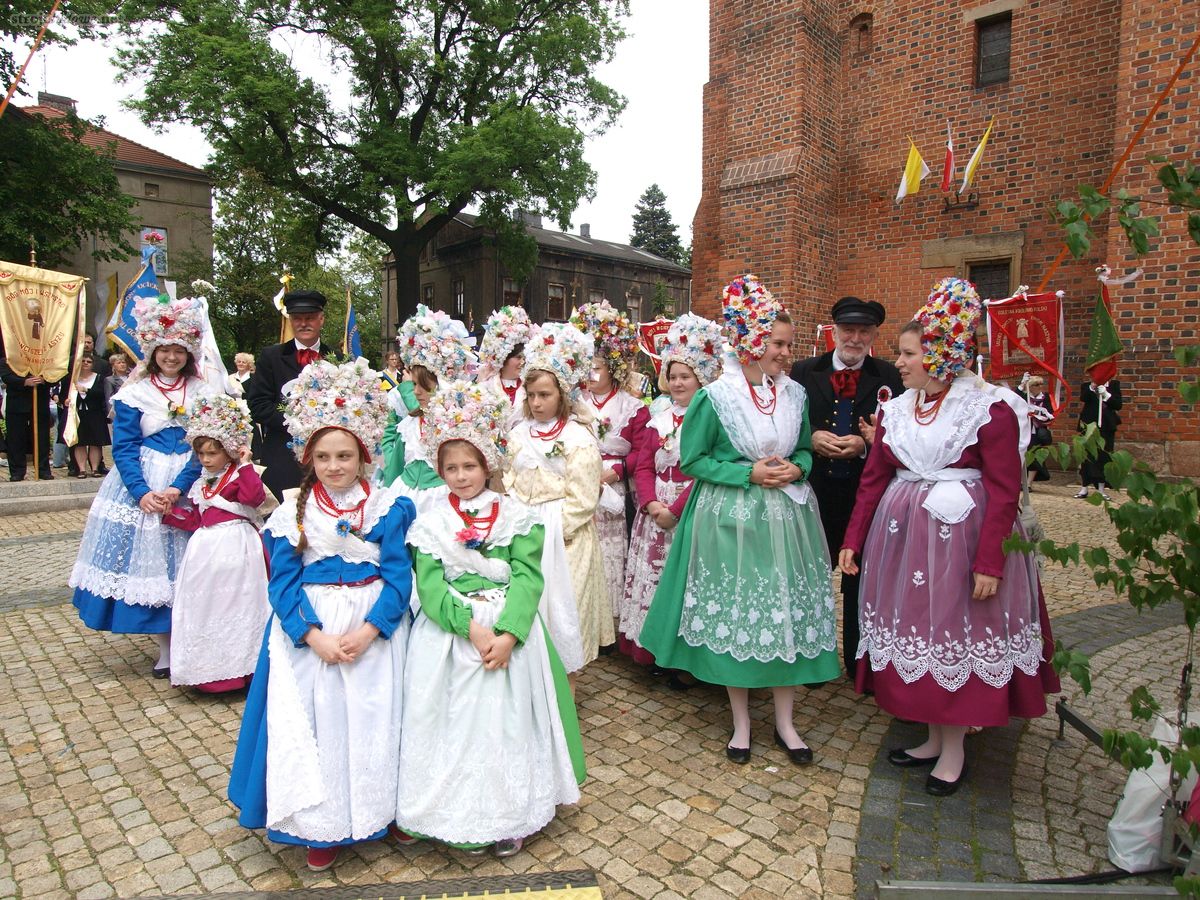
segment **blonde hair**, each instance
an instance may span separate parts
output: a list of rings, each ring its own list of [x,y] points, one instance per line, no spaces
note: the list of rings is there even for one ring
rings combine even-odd
[[[594,415],[588,404],[580,398],[573,404],[552,372],[544,369],[531,369],[526,375],[524,384],[527,392],[530,385],[544,377],[551,379],[558,396],[558,404],[555,418],[571,418],[593,430]],[[523,402],[523,413],[526,419],[534,419],[529,403],[528,392]]]
[[[240,362],[245,362],[248,366],[248,371],[255,372],[255,359],[252,354],[245,352],[239,352],[235,354],[234,359],[235,365]]]

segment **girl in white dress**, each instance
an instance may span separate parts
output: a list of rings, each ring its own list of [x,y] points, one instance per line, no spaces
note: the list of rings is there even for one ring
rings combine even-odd
[[[413,554],[420,609],[409,640],[396,819],[403,830],[473,851],[492,845],[498,857],[517,854],[526,838],[553,820],[557,805],[578,802],[584,764],[577,717],[566,674],[537,608],[543,591],[541,563],[544,528],[537,513],[514,498],[502,496],[486,488],[490,474],[498,469],[507,445],[503,428],[510,411],[506,399],[466,381],[448,384],[429,402],[425,446],[450,490],[422,513],[407,535]]]
[[[171,683],[191,686],[210,694],[241,689],[250,682],[270,607],[267,598],[267,573],[259,530],[263,522],[256,508],[266,499],[263,483],[250,461],[251,422],[246,402],[222,395],[196,401],[190,409],[186,437],[204,470],[189,490],[187,506],[176,506],[163,519],[164,523],[192,532],[178,572],[171,622]]]
[[[506,399],[508,405],[507,424],[514,424],[523,417],[525,394],[521,373],[523,368],[525,347],[534,328],[525,310],[518,306],[505,306],[491,314],[486,323],[479,350],[480,362],[479,383]]]
[[[363,472],[378,450],[388,407],[377,374],[360,361],[337,367],[323,360],[307,365],[296,380],[284,386],[285,420],[305,472],[298,495],[284,501],[267,522],[263,539],[271,558],[269,593],[273,613],[247,701],[229,785],[230,800],[240,808],[239,823],[250,828],[265,828],[271,840],[308,847],[308,868],[318,872],[331,867],[343,845],[382,838],[394,820],[402,708],[401,688],[410,618],[411,561],[404,542],[416,508],[397,486],[373,487]]]

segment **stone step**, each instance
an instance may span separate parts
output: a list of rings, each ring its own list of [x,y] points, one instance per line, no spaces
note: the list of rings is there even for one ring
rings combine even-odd
[[[103,480],[98,478],[78,479],[68,477],[63,469],[51,481],[34,481],[29,474],[24,482],[12,483],[5,480],[0,481],[0,516],[35,515],[40,512],[52,512],[89,508]]]

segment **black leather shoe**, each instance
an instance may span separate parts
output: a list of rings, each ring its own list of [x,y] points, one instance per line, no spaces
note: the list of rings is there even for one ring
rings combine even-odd
[[[966,778],[967,768],[965,761],[963,767],[957,780],[952,782],[946,781],[936,777],[931,774],[927,777],[925,789],[928,794],[938,797],[946,797],[955,793]]]
[[[786,751],[791,761],[797,765],[803,766],[813,763],[814,759],[814,755],[812,749],[807,747],[797,748],[792,748],[788,746],[776,728],[774,735],[775,742],[778,746]]]
[[[611,656],[617,651],[617,645],[614,641],[614,643],[599,647],[598,652],[600,656]]]
[[[152,669],[152,676],[156,679],[164,679],[169,677],[170,673],[169,667],[163,667],[159,668],[157,667]]]
[[[678,672],[672,672],[666,682],[668,687],[672,690],[680,692],[684,692],[688,691],[695,686],[696,682],[690,682],[684,681]]]
[[[900,748],[889,751],[887,758],[892,765],[903,768],[915,768],[934,765],[939,760],[937,756],[925,758],[912,756],[905,750]]]
[[[727,745],[725,752],[728,759],[738,764],[746,764],[750,761],[751,755],[751,751],[749,747],[743,748],[738,748]]]

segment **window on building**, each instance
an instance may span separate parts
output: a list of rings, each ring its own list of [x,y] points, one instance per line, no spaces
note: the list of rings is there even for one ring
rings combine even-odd
[[[153,243],[147,239],[151,234],[156,235],[155,241],[157,249],[153,257],[153,268],[156,275],[160,277],[169,277],[169,250],[168,229],[164,227],[148,226],[141,230],[141,244],[143,248]]]
[[[425,284],[422,289],[423,303],[432,310],[434,307],[434,284]]]
[[[149,182],[144,182],[144,196],[147,198],[155,198],[159,197],[160,189],[158,184]]]
[[[1012,15],[1010,11],[999,15],[978,20],[976,24],[976,86],[984,86],[1007,82],[1010,77],[1010,60]]]
[[[861,57],[869,55],[873,49],[872,32],[872,15],[868,13],[856,17],[850,24],[849,39],[853,57]]]
[[[566,319],[566,292],[565,285],[557,283],[549,283],[547,291],[547,310],[546,319],[551,320],[561,321]]]
[[[465,315],[465,284],[463,279],[455,279],[453,282],[453,289],[455,313],[460,316]]]
[[[1004,299],[1012,295],[1011,276],[1011,259],[1003,259],[969,263],[967,267],[967,277],[975,285],[981,299]]]
[[[523,294],[520,285],[513,279],[504,277],[502,286],[503,294],[503,301],[504,305],[514,305],[519,306],[523,305]]]

